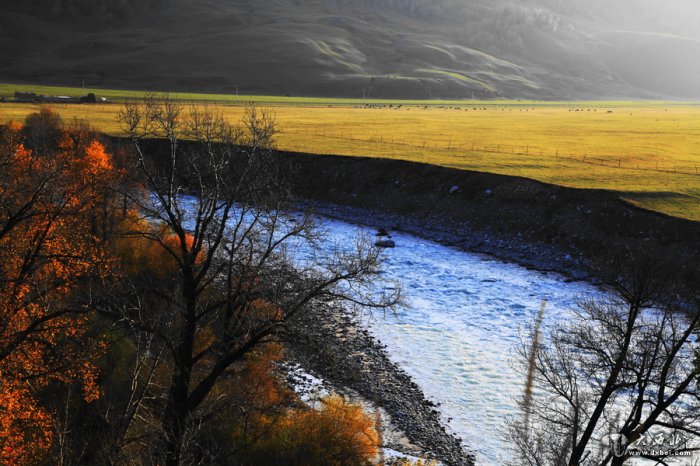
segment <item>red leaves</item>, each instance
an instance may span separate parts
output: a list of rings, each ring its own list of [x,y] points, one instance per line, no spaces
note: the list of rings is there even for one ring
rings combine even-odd
[[[89,402],[99,397],[96,369],[87,353],[94,348],[86,334],[89,307],[76,296],[76,291],[87,282],[108,276],[112,266],[99,238],[95,237],[95,206],[105,203],[105,190],[115,173],[110,157],[101,143],[94,140],[80,151],[69,145],[70,135],[64,132],[58,148],[51,154],[37,153],[26,148],[19,134],[21,127],[12,124],[0,136],[0,157],[7,166],[0,176],[0,464],[30,464],[39,460],[52,442],[52,413],[46,411],[38,402],[38,394],[52,382],[77,383],[82,387],[84,399]]]

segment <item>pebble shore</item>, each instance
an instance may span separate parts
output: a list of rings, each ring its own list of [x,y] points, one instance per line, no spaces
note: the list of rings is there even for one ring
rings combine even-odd
[[[439,461],[447,466],[470,466],[474,464],[474,457],[461,442],[443,423],[437,406],[427,399],[416,383],[396,364],[390,360],[382,344],[369,334],[358,322],[358,316],[342,309],[332,308],[317,309],[295,319],[288,329],[288,351],[291,359],[306,369],[322,377],[333,385],[340,394],[347,387],[366,400],[383,409],[390,417],[393,426],[404,434],[412,444],[419,448],[425,456]]]

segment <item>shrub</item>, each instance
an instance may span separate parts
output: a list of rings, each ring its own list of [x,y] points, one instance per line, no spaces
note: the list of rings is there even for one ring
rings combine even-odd
[[[340,396],[330,396],[322,399],[322,406],[320,410],[311,409],[307,410],[294,409],[272,426],[269,434],[261,440],[251,449],[246,464],[261,464],[322,466],[345,466],[369,464],[378,454],[378,435],[374,428],[374,420],[363,412],[362,407],[348,403]]]

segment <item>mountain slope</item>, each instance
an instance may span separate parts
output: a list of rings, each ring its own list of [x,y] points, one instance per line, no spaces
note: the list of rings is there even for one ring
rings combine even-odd
[[[149,2],[65,0],[39,0],[30,6],[19,0],[9,0],[0,19],[0,80],[114,87],[164,90],[236,92],[260,94],[402,98],[542,98],[549,99],[606,98],[700,98],[700,42],[693,37],[692,22],[684,27],[684,36],[664,34],[667,18],[640,13],[638,18],[623,14],[627,0],[613,0],[621,8],[596,8],[597,0],[583,6],[562,0],[349,0],[153,0]],[[648,3],[661,0],[637,0]]]

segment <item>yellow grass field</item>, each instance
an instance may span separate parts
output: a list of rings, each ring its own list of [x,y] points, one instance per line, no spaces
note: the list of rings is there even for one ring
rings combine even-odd
[[[570,187],[618,190],[623,198],[641,207],[700,222],[700,107],[688,104],[602,102],[588,103],[511,103],[491,103],[432,106],[386,104],[379,107],[278,105],[273,102],[264,104],[275,113],[278,127],[278,149],[312,153],[395,158],[465,169],[521,176]],[[117,104],[94,105],[54,104],[53,108],[61,113],[65,119],[82,118],[106,133],[117,135],[121,132],[116,116],[121,106]],[[19,120],[38,109],[36,104],[1,103],[0,120]],[[223,112],[233,121],[239,120],[244,109],[235,105],[222,105]]]

